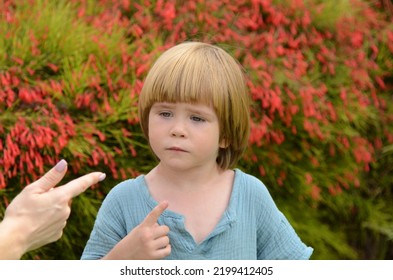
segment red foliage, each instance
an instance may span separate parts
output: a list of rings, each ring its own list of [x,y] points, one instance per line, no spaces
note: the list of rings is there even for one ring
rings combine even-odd
[[[113,114],[110,98],[119,101],[119,90],[128,90],[133,98],[140,92],[143,79],[157,54],[171,46],[185,40],[198,40],[216,43],[227,49],[241,62],[249,76],[248,84],[253,102],[250,144],[257,147],[263,146],[273,165],[286,165],[285,153],[276,153],[274,149],[291,141],[299,142],[309,146],[319,143],[327,147],[327,156],[338,157],[344,148],[353,155],[355,162],[367,169],[374,159],[375,150],[382,147],[381,141],[375,141],[360,133],[352,138],[331,128],[345,116],[352,123],[355,115],[365,111],[371,106],[384,115],[386,103],[376,92],[388,88],[375,60],[379,52],[378,40],[372,30],[383,29],[385,22],[370,8],[354,0],[363,18],[340,18],[334,31],[320,30],[314,26],[311,10],[318,9],[299,0],[286,1],[286,6],[264,0],[182,1],[169,0],[147,1],[129,1],[101,0],[96,3],[103,8],[99,15],[90,15],[86,13],[90,1],[73,1],[78,7],[75,16],[98,29],[104,34],[111,34],[115,28],[124,28],[127,41],[132,45],[132,53],[123,45],[119,46],[122,54],[121,63],[114,62],[105,65],[107,76],[92,76],[83,91],[78,91],[84,73],[74,71],[71,91],[75,93],[74,104],[76,109],[92,113]],[[7,181],[18,173],[32,176],[21,176],[22,184],[29,178],[33,179],[43,172],[45,165],[52,164],[61,157],[63,149],[80,132],[76,130],[77,120],[55,97],[62,95],[64,85],[59,81],[44,78],[20,58],[11,56],[14,66],[0,72],[0,114],[12,108],[18,116],[18,121],[7,127],[6,136],[0,139],[0,188],[4,188]],[[115,147],[109,152],[96,145],[86,163],[90,166],[96,166],[102,163],[108,167],[114,178],[125,177],[134,171],[121,169],[115,155],[122,156],[125,151]],[[336,195],[350,180],[344,177],[336,184],[322,186],[306,177],[311,197],[318,200],[324,190]],[[108,137],[93,126],[83,132],[83,137],[93,146],[98,142],[106,143]],[[19,24],[12,15],[18,1],[5,1],[1,9],[8,24]],[[41,55],[41,39],[29,32],[31,56]],[[329,84],[344,65],[350,70],[349,80],[339,84]],[[324,158],[305,152],[306,161],[314,168],[319,167]],[[76,152],[71,163],[76,173],[85,162],[84,157]],[[99,58],[91,55],[85,66],[97,71]],[[277,172],[277,185],[283,185],[290,175]],[[26,109],[35,112],[40,111],[40,118],[32,119],[22,113]],[[387,31],[387,45],[393,53],[393,32]],[[99,36],[93,39],[105,55],[109,55]],[[263,177],[267,172],[263,165],[263,160],[254,158]],[[46,65],[55,74],[62,70],[56,62]],[[37,81],[33,87],[22,74],[24,70]],[[393,134],[387,130],[384,135],[388,143],[393,143]],[[128,124],[138,124],[135,116],[128,119]],[[131,137],[130,131],[124,128],[122,132],[125,137]],[[129,150],[132,156],[136,155],[136,149],[130,145]],[[126,80],[125,76],[134,77],[134,81]],[[0,131],[4,131],[4,126],[0,125]],[[389,117],[382,117],[385,122]]]

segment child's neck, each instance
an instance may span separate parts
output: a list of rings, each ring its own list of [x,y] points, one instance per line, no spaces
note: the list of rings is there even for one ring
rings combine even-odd
[[[169,169],[162,164],[158,164],[148,175],[152,175],[150,177],[160,181],[162,185],[170,186],[174,186],[177,191],[181,191],[190,192],[199,191],[205,187],[208,187],[210,182],[218,179],[225,171],[216,165],[212,167],[206,166],[190,170],[185,170],[181,171]]]
[[[219,168],[203,168],[195,170],[181,171],[174,172],[173,170],[169,170],[161,165],[159,165],[146,175],[146,179],[151,196],[157,201],[167,201],[169,205],[168,209],[185,216],[185,227],[193,237],[196,243],[200,243],[211,233],[218,223],[229,204],[235,174],[233,170],[223,170]]]

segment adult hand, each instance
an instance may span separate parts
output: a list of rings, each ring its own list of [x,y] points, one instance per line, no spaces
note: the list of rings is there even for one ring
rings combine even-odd
[[[168,206],[168,202],[162,202],[154,208],[146,217],[143,222],[136,227],[113,248],[103,259],[135,259],[133,260],[161,259],[167,256],[171,253],[171,247],[169,243],[170,241],[168,235],[169,231],[169,227],[165,225],[159,225],[157,222],[160,216]]]
[[[0,259],[19,259],[26,252],[40,247],[57,240],[61,237],[68,218],[70,214],[71,199],[84,192],[87,188],[96,183],[105,179],[105,174],[100,172],[93,172],[78,178],[62,186],[54,188],[64,176],[67,170],[67,162],[62,160],[41,178],[24,188],[20,194],[16,196],[7,208],[5,212],[4,218],[0,225]]]

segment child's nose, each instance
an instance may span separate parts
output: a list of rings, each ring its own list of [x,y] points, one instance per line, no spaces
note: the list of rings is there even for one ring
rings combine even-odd
[[[184,137],[186,136],[186,132],[185,125],[182,121],[175,121],[175,122],[171,130],[171,136],[176,137]]]

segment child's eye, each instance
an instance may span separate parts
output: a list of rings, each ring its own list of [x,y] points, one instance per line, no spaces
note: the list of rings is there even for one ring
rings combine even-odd
[[[163,111],[165,112],[160,112],[159,115],[165,118],[168,118],[172,116],[173,115],[169,112]]]
[[[196,122],[203,122],[206,121],[202,118],[197,116],[192,116],[191,119],[192,120]]]

